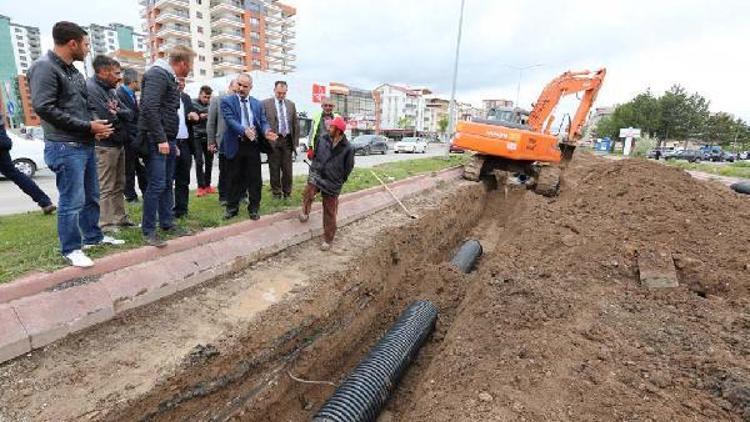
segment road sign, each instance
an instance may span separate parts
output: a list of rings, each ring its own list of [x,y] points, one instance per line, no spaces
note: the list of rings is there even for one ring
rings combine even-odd
[[[640,138],[641,136],[641,129],[639,129],[630,127],[628,128],[621,128],[619,137],[622,138]]]
[[[312,102],[315,103],[321,103],[326,96],[326,86],[324,85],[313,84],[312,87]]]

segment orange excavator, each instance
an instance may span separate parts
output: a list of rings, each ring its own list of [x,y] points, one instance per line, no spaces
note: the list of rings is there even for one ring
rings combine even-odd
[[[564,73],[549,83],[542,92],[530,113],[518,108],[495,108],[488,111],[486,118],[459,122],[453,142],[456,147],[476,152],[464,168],[465,179],[478,181],[482,176],[493,175],[499,178],[514,174],[528,186],[533,186],[535,192],[547,196],[554,196],[558,193],[562,168],[571,159],[585,122],[606,74],[606,68],[593,72],[585,71]],[[578,108],[566,131],[560,134],[560,139],[550,133],[554,119],[552,115],[562,96],[583,92]]]

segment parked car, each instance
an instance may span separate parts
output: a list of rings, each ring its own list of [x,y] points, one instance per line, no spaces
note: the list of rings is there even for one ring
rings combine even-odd
[[[395,144],[394,149],[395,153],[407,152],[416,153],[426,153],[427,147],[427,142],[421,138],[417,137],[405,137],[399,142]]]
[[[652,149],[647,152],[647,157],[653,159],[657,159],[657,152],[659,152],[659,159],[666,159],[666,157],[674,154],[677,152],[674,147],[658,147],[653,149]]]
[[[743,151],[738,154],[738,159],[741,160],[749,160],[750,158],[750,151]]]
[[[46,168],[46,164],[44,158],[44,141],[33,139],[26,139],[13,133],[8,133],[14,145],[10,151],[11,159],[15,167],[22,173],[29,177],[33,177],[38,170]]]
[[[686,160],[689,162],[699,162],[705,160],[707,156],[705,152],[700,150],[682,150],[667,156],[663,159],[668,160],[674,159],[681,160]]]
[[[731,162],[735,162],[737,159],[737,155],[726,151],[722,151],[721,157],[721,161]]]
[[[388,149],[386,137],[378,135],[361,135],[356,137],[352,141],[352,145],[356,154],[369,155],[373,153],[379,153],[385,155]]]

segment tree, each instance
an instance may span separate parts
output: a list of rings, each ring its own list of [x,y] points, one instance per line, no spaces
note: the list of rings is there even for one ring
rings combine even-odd
[[[709,114],[708,110],[710,102],[697,93],[688,96],[686,89],[679,85],[674,85],[659,99],[661,110],[661,117],[660,121],[659,134],[662,139],[669,139],[686,140],[692,137],[700,137],[705,127]]]
[[[438,129],[440,133],[444,134],[447,130],[449,123],[449,121],[448,116],[442,116],[438,121]]]
[[[412,126],[412,121],[411,117],[407,116],[403,116],[399,119],[398,123],[398,127],[404,129],[409,128],[407,127]]]
[[[739,134],[739,127],[733,116],[723,112],[719,112],[710,116],[707,120],[705,127],[703,139],[713,144],[724,146],[727,146],[734,141],[735,136]]]

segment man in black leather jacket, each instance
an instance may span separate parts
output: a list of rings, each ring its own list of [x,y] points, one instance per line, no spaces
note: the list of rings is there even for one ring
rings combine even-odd
[[[41,119],[45,135],[45,162],[56,175],[56,182],[59,193],[59,206],[57,223],[62,255],[74,266],[89,267],[95,264],[83,253],[82,249],[99,244],[121,244],[125,241],[104,236],[98,224],[99,216],[99,188],[94,147],[95,141],[109,137],[113,132],[112,125],[105,120],[93,118],[88,102],[88,94],[84,78],[73,65],[73,61],[82,61],[89,52],[89,43],[87,32],[73,22],[58,22],[53,28],[54,49],[36,61],[28,71],[33,109]]]

